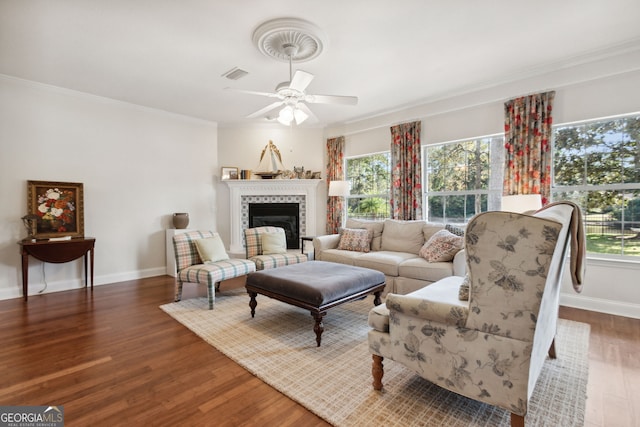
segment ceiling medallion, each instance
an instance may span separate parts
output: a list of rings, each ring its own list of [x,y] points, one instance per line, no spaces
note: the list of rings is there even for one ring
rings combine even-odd
[[[279,18],[267,21],[258,26],[253,33],[252,38],[253,42],[260,51],[265,55],[271,58],[284,62],[305,62],[319,56],[326,44],[326,37],[322,31],[315,25],[307,21],[296,18]]]

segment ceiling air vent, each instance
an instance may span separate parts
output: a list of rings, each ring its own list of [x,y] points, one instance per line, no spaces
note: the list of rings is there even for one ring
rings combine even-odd
[[[223,74],[222,77],[226,77],[228,79],[233,80],[237,80],[247,75],[249,73],[248,72],[237,67],[235,67]]]

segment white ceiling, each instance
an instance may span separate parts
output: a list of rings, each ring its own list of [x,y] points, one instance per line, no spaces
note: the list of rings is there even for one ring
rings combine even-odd
[[[269,92],[288,77],[288,64],[265,57],[252,43],[252,32],[263,22],[274,18],[295,17],[311,21],[325,32],[329,42],[320,57],[293,66],[316,75],[307,93],[359,96],[358,106],[310,105],[322,125],[348,122],[529,76],[640,46],[640,1],[636,0],[449,0],[253,0],[0,0],[0,74],[21,78],[212,121],[227,127],[266,121],[262,119],[249,120],[243,117],[274,101],[269,98],[226,91],[225,87]],[[250,73],[236,82],[221,75],[236,66]]]

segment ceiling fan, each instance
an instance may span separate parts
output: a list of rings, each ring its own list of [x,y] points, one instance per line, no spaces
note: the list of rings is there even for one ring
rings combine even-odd
[[[296,54],[299,47],[292,43],[286,43],[281,46],[283,51],[287,55],[289,62],[289,81],[282,82],[276,86],[275,92],[264,92],[244,90],[236,90],[236,91],[249,94],[265,96],[278,99],[278,100],[255,112],[245,117],[254,118],[263,116],[273,110],[282,106],[277,118],[279,122],[285,125],[289,125],[294,121],[298,125],[309,119],[317,122],[317,118],[306,104],[327,104],[356,105],[359,99],[354,96],[320,95],[307,94],[305,91],[314,78],[313,74],[301,70],[297,70],[293,74],[292,65],[292,59]]]

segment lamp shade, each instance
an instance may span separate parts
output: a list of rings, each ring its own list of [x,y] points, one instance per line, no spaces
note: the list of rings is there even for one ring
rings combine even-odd
[[[522,194],[520,195],[510,195],[502,197],[502,211],[505,211],[519,213],[524,213],[538,210],[542,207],[541,196],[540,194]]]
[[[345,197],[350,195],[350,181],[330,181],[328,195],[331,196],[340,196]]]

